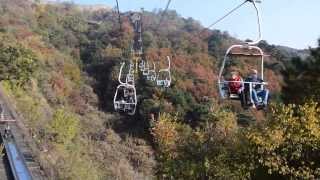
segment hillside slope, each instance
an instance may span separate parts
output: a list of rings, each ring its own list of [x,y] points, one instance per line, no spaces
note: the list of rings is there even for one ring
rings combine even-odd
[[[130,133],[116,133],[113,129],[113,123],[122,119],[117,115],[100,111],[98,106],[99,102],[97,97],[90,86],[93,81],[82,70],[82,63],[79,55],[80,41],[85,41],[87,29],[86,19],[82,16],[76,19],[81,11],[68,6],[35,4],[30,1],[5,1],[1,0],[1,19],[0,17],[1,31],[0,35],[1,41],[1,79],[6,93],[12,100],[14,104],[24,117],[24,124],[29,130],[29,135],[37,144],[40,151],[38,159],[49,177],[55,177],[59,179],[107,179],[111,178],[130,179],[152,178],[154,163],[152,149],[145,140]],[[82,37],[75,37],[75,33],[81,33]],[[84,25],[78,23],[79,18]],[[72,23],[78,24],[76,28]]]
[[[0,0],[0,78],[7,94],[24,117],[26,126],[41,152],[38,155],[42,165],[49,176],[59,179],[152,179],[156,177],[165,178],[167,167],[162,167],[163,157],[158,151],[158,142],[153,137],[171,129],[165,125],[162,132],[152,130],[156,127],[163,128],[151,121],[151,115],[176,119],[177,123],[182,123],[178,132],[192,135],[180,140],[186,143],[201,142],[201,137],[194,130],[201,129],[209,120],[220,123],[218,131],[227,126],[232,131],[237,129],[237,120],[244,116],[248,119],[265,119],[264,114],[249,111],[243,114],[237,105],[229,104],[218,104],[217,74],[224,51],[232,44],[240,41],[219,30],[201,32],[203,28],[197,21],[180,17],[175,11],[169,11],[161,27],[157,29],[160,18],[160,12],[144,12],[144,32],[143,37],[146,59],[157,64],[157,68],[165,66],[165,56],[172,56],[173,86],[165,91],[139,77],[137,84],[139,97],[138,113],[132,117],[123,116],[113,111],[112,99],[115,91],[120,63],[127,60],[123,53],[129,49],[134,33],[128,18],[128,13],[123,13],[122,32],[119,31],[117,14],[110,10],[82,8],[70,3],[56,4],[46,4],[25,0]],[[271,57],[266,60],[266,77],[275,98],[280,94],[283,82],[282,78],[283,62],[266,44],[260,44]],[[231,144],[234,139],[224,138],[222,131],[216,142]],[[245,70],[249,70],[249,64],[240,64]],[[203,150],[199,145],[199,153]],[[166,116],[163,112],[171,115]],[[211,134],[201,134],[206,136]]]

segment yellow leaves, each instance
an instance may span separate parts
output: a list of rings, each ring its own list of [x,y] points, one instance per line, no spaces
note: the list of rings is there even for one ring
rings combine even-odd
[[[276,130],[272,130],[270,135],[270,139],[273,143],[274,141],[274,146],[278,146],[283,143],[285,139],[283,130],[277,129]]]
[[[4,144],[2,142],[0,145],[0,156],[2,159],[5,154],[3,153],[4,151]]]
[[[78,84],[80,83],[81,79],[81,72],[79,67],[75,64],[70,63],[66,62],[63,65],[63,69],[64,75],[65,75],[70,78],[70,80]]]
[[[224,137],[228,137],[227,136],[232,134],[232,133],[236,132],[236,131],[238,127],[235,120],[233,121],[219,121],[217,124],[217,128],[216,126],[217,131],[221,133]]]
[[[47,5],[43,4],[37,4],[35,7],[35,16],[38,18],[43,14],[46,12],[47,12]]]
[[[268,130],[267,128],[267,130],[263,130],[259,132],[251,132],[247,133],[247,136],[248,140],[256,146],[258,147],[258,152],[261,154],[274,151],[277,148],[285,141],[284,137],[284,133],[283,130],[279,129]]]
[[[122,53],[122,50],[118,48],[109,47],[108,45],[108,47],[104,49],[103,53],[104,57],[108,57],[113,58],[121,57]]]
[[[311,102],[299,106],[293,105],[281,105],[273,106],[272,113],[272,120],[267,123],[267,128],[254,129],[248,132],[246,136],[252,146],[252,152],[256,157],[257,163],[267,168],[269,174],[276,173],[290,177],[311,179],[319,176],[314,166],[314,158],[318,157],[318,151],[320,147],[320,112],[317,103]]]
[[[235,114],[231,112],[223,110],[218,110],[216,111],[211,113],[211,119],[207,123],[208,125],[206,126],[215,126],[214,128],[216,135],[217,135],[221,138],[226,138],[224,137],[230,136],[234,134],[238,131],[237,119]],[[209,127],[212,128],[214,127]]]
[[[48,128],[49,132],[55,137],[55,141],[60,144],[65,144],[70,142],[78,135],[80,128],[79,120],[77,118],[74,114],[69,113],[62,109],[58,109],[53,116],[53,118],[50,122]]]
[[[178,124],[176,121],[176,117],[172,117],[171,115],[165,113],[160,115],[159,119],[155,124],[155,125],[152,129],[152,134],[154,137],[156,142],[158,143],[161,150],[166,151],[171,151],[175,149],[175,147],[178,137],[179,137],[178,134],[177,128]]]

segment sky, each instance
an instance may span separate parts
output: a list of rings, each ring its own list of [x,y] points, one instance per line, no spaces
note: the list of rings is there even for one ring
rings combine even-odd
[[[300,49],[317,46],[317,39],[320,38],[320,0],[260,0],[263,2],[258,5],[261,11],[262,23],[263,39],[272,44],[287,46]],[[239,4],[243,2],[243,0],[172,0],[170,7],[170,9],[175,9],[182,17],[191,17],[199,21],[202,25],[207,26],[209,25]],[[241,39],[256,39],[257,33],[257,28],[255,12],[251,4],[247,2],[247,4],[230,16],[212,28],[230,32],[231,35]],[[168,0],[119,0],[120,11],[134,10],[138,10],[142,7],[148,10],[152,10],[161,8],[164,9]],[[104,4],[114,8],[116,4],[115,0],[70,0],[73,2],[79,4],[87,4],[91,5],[98,4]]]

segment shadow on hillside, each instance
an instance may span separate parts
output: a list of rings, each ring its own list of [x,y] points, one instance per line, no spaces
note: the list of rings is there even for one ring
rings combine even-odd
[[[114,95],[117,85],[120,83],[113,78],[119,74],[115,71],[120,69],[120,65],[119,60],[107,60],[102,63],[98,63],[86,66],[86,71],[90,77],[94,79],[94,84],[93,82],[92,87],[97,95],[99,100],[99,109],[107,113],[114,113],[113,100]],[[112,121],[112,126],[115,132],[116,132],[122,136],[129,136],[146,139],[149,139],[150,134],[145,132],[149,130],[149,123],[144,120],[140,116],[138,111],[135,116],[129,116],[122,114],[113,120]],[[137,107],[137,112],[139,109]]]
[[[120,116],[120,117],[117,121],[113,123],[113,130],[122,136],[130,136],[132,137],[144,139],[149,141],[149,143],[151,139],[150,133],[147,133],[148,129],[148,125],[149,126],[147,122],[137,117],[125,116]]]
[[[253,116],[245,112],[243,113],[239,113],[237,114],[238,124],[244,127],[247,127],[255,121],[253,117],[251,117]]]
[[[240,101],[228,101],[225,103],[230,109],[230,110],[236,114],[237,120],[238,125],[242,127],[249,127],[250,125],[262,122],[266,120],[266,112],[261,110],[259,111],[253,108],[243,109],[240,103]]]
[[[90,77],[94,78],[94,84],[93,82],[92,87],[97,95],[99,100],[99,108],[104,111],[107,112],[112,112],[113,110],[113,100],[114,92],[117,86],[118,82],[113,80],[112,77],[112,73],[114,68],[119,65],[118,61],[112,60],[108,60],[110,61],[105,61],[101,63],[97,63],[95,64],[89,65],[86,67],[86,71]]]

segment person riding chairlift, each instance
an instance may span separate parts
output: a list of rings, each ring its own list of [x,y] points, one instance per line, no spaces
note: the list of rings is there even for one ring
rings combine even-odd
[[[246,79],[245,81],[248,82],[253,82],[252,87],[252,99],[254,103],[252,107],[260,109],[266,107],[268,103],[269,94],[269,90],[265,88],[262,87],[262,83],[264,82],[259,76],[258,78],[258,73],[256,69],[252,69],[250,74]],[[255,83],[260,83],[258,84],[253,84]]]
[[[228,84],[230,94],[236,94],[238,95],[241,102],[241,105],[244,106],[244,102],[243,97],[244,99],[244,92],[243,94],[244,88],[243,80],[242,78],[237,71],[232,71],[231,74],[231,78],[229,80],[230,82]]]

